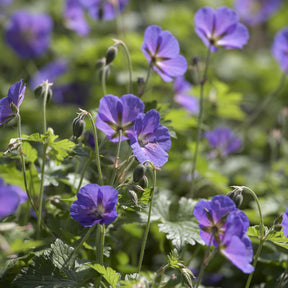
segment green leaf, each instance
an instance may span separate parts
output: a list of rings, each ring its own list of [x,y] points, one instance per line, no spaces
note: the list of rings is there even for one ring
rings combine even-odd
[[[166,119],[171,121],[172,122],[171,125],[177,131],[181,131],[189,129],[187,128],[195,127],[197,126],[197,122],[196,117],[192,117],[191,114],[187,113],[186,110],[182,109],[171,109],[166,115]]]
[[[288,249],[288,238],[284,235],[282,230],[280,231],[274,231],[270,232],[267,238],[267,241],[269,241],[273,243],[278,246],[282,247],[286,249]]]
[[[57,165],[61,164],[61,163],[64,159],[66,157],[69,155],[69,152],[72,152],[72,148],[76,145],[74,143],[67,139],[65,139],[57,142],[53,142],[49,143],[49,145],[52,149],[49,154],[54,158]]]
[[[22,147],[21,145],[22,151],[24,154],[26,162],[27,161],[33,163],[37,160],[38,154],[37,150],[31,146],[32,145],[28,142],[23,142]]]
[[[181,249],[184,245],[188,243],[194,246],[197,242],[203,245],[205,244],[199,235],[199,227],[198,223],[196,219],[193,215],[193,210],[197,202],[191,199],[182,198],[176,203],[172,203],[166,196],[162,196],[156,200],[153,209],[153,216],[158,217],[161,222],[158,226],[159,226],[159,231],[167,234],[166,237],[171,240],[173,245],[178,249]]]
[[[88,265],[95,270],[104,277],[104,278],[108,283],[108,284],[112,286],[112,288],[116,288],[118,281],[120,276],[116,271],[109,267],[105,268],[105,267],[99,264],[96,264],[92,265]]]

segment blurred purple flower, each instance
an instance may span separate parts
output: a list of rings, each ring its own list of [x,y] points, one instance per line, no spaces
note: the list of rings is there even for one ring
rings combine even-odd
[[[83,37],[84,36],[88,35],[90,31],[90,27],[87,22],[85,18],[85,14],[84,7],[81,2],[81,0],[67,0],[66,3],[65,7],[64,14],[65,23],[66,27],[74,31],[79,35]]]
[[[214,130],[206,132],[204,135],[208,141],[210,146],[214,151],[210,154],[211,157],[215,157],[217,155],[221,155],[219,156],[224,157],[237,151],[241,148],[242,144],[242,143],[241,139],[236,136],[231,129],[230,129],[226,127],[216,127]]]
[[[249,221],[245,213],[237,209],[233,201],[229,197],[222,195],[217,195],[208,201],[202,200],[197,203],[194,209],[193,213],[199,223],[200,231],[200,236],[207,245],[213,245],[237,267],[245,273],[250,273],[254,271],[254,267],[250,264],[253,258],[253,251],[251,241],[246,234],[249,225]]]
[[[82,187],[79,191],[77,195],[77,200],[73,202],[70,208],[70,214],[73,219],[77,221],[83,226],[90,227],[98,223],[102,225],[105,224],[109,224],[115,220],[117,216],[116,206],[118,202],[118,191],[110,186],[100,186],[96,184],[89,184]]]
[[[272,47],[272,53],[274,57],[278,62],[283,72],[284,71],[287,75],[288,71],[288,26],[285,27],[278,32],[274,38],[274,41]]]
[[[14,0],[0,0],[0,6],[7,6],[11,4]]]
[[[282,0],[235,0],[235,6],[234,4],[235,9],[239,14],[240,19],[247,23],[247,24],[252,26],[266,21],[266,20],[278,10],[280,9],[281,4]]]
[[[203,7],[198,10],[195,15],[195,31],[207,47],[210,47],[210,52],[216,52],[219,46],[225,47],[227,49],[241,49],[248,41],[249,37],[249,33],[247,29],[243,24],[239,23],[238,17],[235,11],[229,8],[225,7],[220,7],[215,11],[210,7]]]
[[[286,209],[286,213],[283,214],[283,219],[281,224],[282,224],[283,229],[283,233],[287,238],[288,236],[288,206]]]
[[[25,192],[19,187],[14,185],[6,185],[0,177],[0,220],[16,212],[17,209],[19,205],[27,201],[27,196]]]
[[[0,99],[0,125],[1,125],[10,120],[15,115],[15,111],[12,111],[12,109],[19,109],[20,106],[24,98],[26,87],[27,86],[23,85],[23,81],[21,78],[21,80],[14,84],[10,87],[8,92],[8,96],[4,97],[5,98]],[[11,110],[11,106],[15,106],[12,108]]]
[[[134,124],[135,120],[139,113],[144,113],[144,105],[142,101],[137,97],[132,94],[127,94],[119,98],[113,95],[106,95],[100,100],[99,111],[96,121],[97,128],[106,134],[108,139],[113,142],[118,142],[119,140],[118,136],[121,130],[122,134],[121,141],[129,139],[134,130]]]
[[[53,26],[52,20],[50,16],[46,14],[31,14],[25,11],[17,11],[12,15],[8,25],[5,30],[5,38],[9,46],[13,48],[18,55],[23,58],[31,58],[38,57],[44,54],[48,48],[50,44],[50,38]]]
[[[153,25],[146,28],[144,36],[144,42],[142,46],[142,51],[144,55],[148,61],[152,66],[153,70],[157,72],[165,82],[170,82],[175,77],[184,75],[187,69],[187,62],[185,58],[181,55],[179,55],[180,49],[179,44],[176,38],[168,31],[163,31],[160,27]]]
[[[168,160],[168,152],[171,146],[171,142],[169,130],[164,126],[160,124],[160,114],[156,110],[152,109],[145,114],[141,113],[136,119],[134,129],[135,127],[135,132],[132,137],[130,143],[134,154],[140,163],[142,163],[147,160],[151,161],[154,165],[160,167],[164,165]]]
[[[69,104],[74,104],[78,106],[83,106],[86,104],[88,97],[89,92],[89,88],[88,85],[83,84],[79,83],[70,83],[66,84],[60,85],[53,87],[53,101],[58,104],[62,105]]]
[[[188,94],[192,87],[192,85],[187,81],[186,81],[184,77],[177,77],[174,82],[173,88],[175,92],[175,94],[174,98],[176,102],[182,106],[189,112],[193,114],[198,114],[199,112],[199,103],[198,99]]]
[[[90,17],[95,20],[112,20],[116,18],[117,14],[122,12],[129,2],[129,0],[80,0],[82,3],[88,10]]]
[[[30,81],[30,85],[33,91],[38,85],[42,85],[43,81],[49,80],[49,83],[53,83],[57,78],[67,72],[68,68],[68,64],[65,60],[61,59],[57,59],[59,60],[54,61],[43,67],[36,73],[33,76]]]

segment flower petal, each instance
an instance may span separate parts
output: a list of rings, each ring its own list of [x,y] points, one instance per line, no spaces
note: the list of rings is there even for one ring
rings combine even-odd
[[[163,31],[159,36],[159,48],[157,53],[157,57],[172,58],[176,57],[179,54],[180,50],[179,44],[175,37],[168,31]]]
[[[215,12],[215,24],[214,29],[213,38],[218,38],[222,39],[223,35],[228,35],[232,33],[236,29],[238,22],[238,17],[237,13],[233,10],[229,8],[225,7],[219,7]]]
[[[211,38],[214,26],[214,10],[210,7],[202,7],[204,8],[200,8],[195,14],[194,19],[195,27],[195,31],[200,38],[200,34],[201,35],[208,39]],[[201,38],[203,41],[202,37]]]
[[[144,42],[142,46],[142,51],[148,51],[153,55],[155,55],[159,43],[158,42],[159,36],[162,30],[159,26],[153,25],[150,26],[146,28],[144,35]]]

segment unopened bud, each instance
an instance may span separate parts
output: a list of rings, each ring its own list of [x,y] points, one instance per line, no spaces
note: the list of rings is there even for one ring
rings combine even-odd
[[[85,128],[85,124],[86,124],[84,119],[80,116],[77,116],[73,121],[73,136],[77,139],[81,136]]]
[[[116,56],[118,52],[118,50],[117,46],[113,45],[114,46],[109,47],[106,53],[106,65],[110,65],[108,64],[112,63]]]
[[[132,202],[136,205],[138,204],[138,197],[136,192],[132,190],[128,190],[128,194]]]
[[[144,176],[140,179],[139,183],[139,187],[140,186],[145,189],[146,188],[148,187],[149,183],[148,178],[145,176]]]
[[[98,60],[97,61],[95,64],[95,69],[97,70],[101,70],[105,65],[106,61],[105,57],[102,58]]]
[[[134,182],[138,182],[144,177],[146,168],[143,164],[138,164],[133,173],[133,180]]]
[[[192,65],[194,66],[198,64],[199,62],[199,58],[197,57],[193,57],[192,60]]]
[[[42,98],[44,98],[46,92],[46,88],[44,84],[43,83],[39,85],[34,89],[34,94],[36,98],[44,97]],[[46,103],[48,103],[52,97],[52,90],[50,86],[48,89],[47,95],[47,99]]]
[[[225,195],[227,196],[234,202],[237,208],[239,208],[241,205],[243,201],[243,199],[242,190],[236,188],[232,191],[229,192]]]

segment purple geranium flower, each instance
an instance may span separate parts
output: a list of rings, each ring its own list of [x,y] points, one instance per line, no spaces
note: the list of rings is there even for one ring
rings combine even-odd
[[[76,32],[79,36],[84,36],[88,35],[90,31],[90,27],[87,22],[85,18],[85,14],[84,7],[81,2],[81,0],[67,0],[66,2],[64,14],[65,23],[66,27]]]
[[[0,0],[0,6],[7,6],[11,4],[14,0]]]
[[[96,121],[97,128],[104,132],[109,140],[113,142],[118,142],[119,138],[120,130],[122,134],[121,141],[126,140],[130,138],[133,132],[133,128],[135,120],[139,113],[144,113],[144,104],[139,98],[134,95],[130,94],[126,94],[119,98],[113,95],[106,95],[100,100],[99,111]]]
[[[282,0],[236,0],[235,3],[235,9],[239,14],[240,18],[249,25],[253,26],[254,25],[264,22],[278,10],[280,9],[281,4]]]
[[[49,83],[53,83],[57,78],[67,72],[68,68],[68,64],[65,60],[61,59],[57,59],[59,60],[54,61],[43,67],[36,73],[33,76],[30,81],[30,84],[33,91],[37,86],[42,84],[44,80],[45,81],[48,79]]]
[[[228,155],[237,151],[241,148],[242,144],[242,143],[241,139],[236,136],[231,129],[230,129],[226,127],[216,127],[213,131],[209,131],[204,134],[209,143],[210,146],[213,150],[210,156],[215,157],[216,155],[220,155],[222,157],[228,156]]]
[[[192,87],[192,85],[187,81],[186,81],[184,77],[177,77],[174,82],[173,88],[175,92],[175,94],[174,98],[176,102],[182,106],[189,112],[193,114],[198,114],[199,112],[199,103],[198,99],[188,94]]]
[[[254,271],[254,267],[250,264],[253,257],[253,251],[251,241],[246,234],[249,225],[249,221],[245,213],[237,209],[233,201],[229,197],[222,195],[217,195],[208,201],[202,200],[197,203],[193,213],[199,223],[200,231],[200,236],[207,245],[213,245],[237,267],[245,273],[250,273]]]
[[[10,87],[8,92],[8,96],[4,97],[5,98],[0,99],[0,125],[1,125],[10,120],[15,114],[15,113],[14,109],[18,110],[24,98],[26,87],[27,86],[23,85],[23,81],[21,78],[21,80],[14,84]],[[15,106],[12,108],[11,110],[11,106]]]
[[[143,163],[143,162],[148,160],[152,162],[155,166],[161,167],[167,162],[168,158],[168,152],[171,146],[171,142],[169,130],[164,126],[160,124],[160,115],[156,110],[152,109],[145,114],[141,113],[136,119],[135,124],[135,132],[130,142],[133,152],[139,162]]]
[[[187,62],[185,58],[181,55],[179,55],[180,49],[179,44],[176,38],[168,31],[163,31],[160,27],[153,25],[146,28],[144,36],[144,42],[142,46],[142,51],[144,55],[148,61],[152,66],[153,70],[157,72],[165,82],[170,82],[175,77],[184,75],[187,69]]]
[[[97,20],[112,20],[116,18],[117,14],[122,12],[129,2],[129,0],[80,0],[85,7],[87,8],[92,19]]]
[[[15,51],[20,57],[27,58],[31,58],[38,57],[44,54],[48,48],[50,44],[50,36],[52,29],[53,25],[52,20],[50,16],[46,14],[31,14],[25,11],[17,11],[12,15],[7,27],[5,31],[5,38],[7,42]]]
[[[286,209],[286,213],[283,214],[283,215],[282,224],[281,222],[283,229],[283,233],[287,238],[288,236],[288,206]]]
[[[272,46],[272,53],[274,57],[278,62],[282,70],[286,73],[288,73],[288,26],[279,31],[276,35]]]
[[[210,47],[210,52],[216,52],[219,45],[228,49],[240,49],[247,43],[249,38],[249,34],[247,28],[243,24],[239,23],[238,17],[235,11],[229,8],[225,7],[220,7],[215,11],[210,7],[203,7],[196,12],[195,17],[195,31],[207,47]]]
[[[78,191],[77,198],[78,200],[74,201],[70,209],[70,214],[73,219],[77,221],[83,226],[90,227],[98,223],[102,225],[105,224],[109,224],[115,220],[117,216],[116,206],[118,202],[118,192],[113,187],[109,186],[100,186],[96,184],[87,184]]]
[[[2,181],[4,180],[0,179],[0,220],[6,217],[15,213],[19,205],[27,201],[27,196],[25,192],[19,187],[14,185],[7,185]]]

